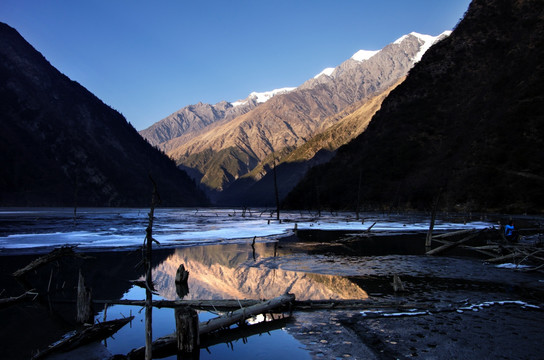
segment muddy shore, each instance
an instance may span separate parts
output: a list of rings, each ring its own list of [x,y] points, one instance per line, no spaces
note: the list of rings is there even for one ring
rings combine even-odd
[[[312,260],[299,257],[276,259],[276,266],[283,269],[311,268],[315,272],[330,271],[347,276],[369,292],[369,307],[365,309],[344,311],[340,310],[298,313],[295,321],[287,330],[307,347],[315,359],[406,359],[410,358],[431,359],[544,359],[541,345],[544,334],[544,274],[540,272],[524,272],[520,269],[502,268],[489,264],[478,258],[457,256],[394,255],[376,256],[342,256],[337,254],[338,246],[330,247],[322,243],[303,246],[314,249]],[[405,290],[395,292],[392,287],[394,274],[400,277]]]

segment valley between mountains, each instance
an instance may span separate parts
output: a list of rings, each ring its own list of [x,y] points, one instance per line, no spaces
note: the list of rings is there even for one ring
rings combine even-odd
[[[285,88],[263,93],[252,93],[245,99],[231,103],[224,101],[214,105],[200,103],[186,107],[140,132],[149,142],[164,151],[196,181],[200,183],[214,202],[220,205],[257,206],[274,206],[274,186],[270,179],[272,167],[276,166],[279,180],[279,192],[282,198],[301,180],[309,167],[328,161],[336,149],[362,133],[386,96],[403,80],[413,66],[431,46],[450,35],[448,31],[435,37],[416,33],[405,35],[378,51],[360,51],[335,68],[329,68],[295,88]]]
[[[162,193],[162,206],[208,206],[277,207],[296,209],[381,210],[428,210],[434,207],[442,210],[472,212],[542,213],[544,206],[544,70],[544,2],[537,0],[473,0],[463,18],[452,30],[430,36],[413,32],[396,39],[380,50],[360,50],[334,68],[328,68],[298,86],[251,94],[245,99],[187,106],[139,132],[119,113],[83,87],[60,72],[10,25],[0,23],[0,147],[3,165],[0,169],[0,206],[149,206],[150,177]]]

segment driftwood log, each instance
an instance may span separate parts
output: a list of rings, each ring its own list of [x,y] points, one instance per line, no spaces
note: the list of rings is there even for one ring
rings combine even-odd
[[[56,352],[66,352],[87,344],[107,338],[114,334],[125,325],[134,319],[134,316],[126,318],[114,320],[100,323],[87,327],[71,336],[58,342],[35,355],[32,359],[39,359]]]
[[[377,308],[411,308],[419,306],[432,306],[429,304],[416,303],[399,304],[395,302],[390,303],[381,301],[377,302],[370,300],[357,300],[359,299],[347,300],[340,299],[338,300],[331,299],[329,300],[296,300],[291,303],[292,310],[303,311],[334,309],[354,309]],[[157,300],[153,301],[153,306],[159,308],[174,308],[188,306],[198,310],[219,311],[233,311],[245,307],[253,306],[262,302],[258,300],[247,300],[230,299],[226,300],[178,300],[174,301],[166,300]],[[122,305],[145,306],[145,300],[94,300],[94,304]]]
[[[234,341],[241,338],[246,338],[254,335],[258,335],[270,332],[271,331],[280,329],[285,327],[291,319],[288,315],[287,317],[280,318],[273,320],[265,321],[255,324],[234,328],[236,329],[231,329],[219,331],[203,335],[201,339],[201,347],[204,348],[223,343],[233,342]]]
[[[92,323],[94,315],[93,316],[92,301],[92,290],[86,287],[84,279],[80,269],[79,274],[77,293],[77,308],[76,321],[80,323]]]
[[[39,294],[32,290],[30,290],[18,296],[0,299],[0,309],[28,300],[31,300],[37,297],[38,295]]]
[[[448,243],[426,252],[426,255],[436,255],[440,253],[460,245],[473,239],[479,235],[481,231],[478,231],[474,230],[467,236],[457,241]]]
[[[285,294],[283,295],[257,304],[246,308],[242,308],[199,324],[199,334],[200,336],[222,329],[226,328],[234,324],[239,323],[250,317],[260,314],[269,312],[275,309],[280,308],[292,303],[295,299],[294,294]],[[152,352],[153,354],[162,352],[172,348],[173,345],[177,343],[177,334],[174,333],[155,340],[152,345]],[[143,359],[145,354],[145,347],[141,347],[131,351],[127,356],[130,360],[139,359]]]
[[[473,251],[486,256],[486,262],[495,264],[509,262],[515,263],[517,265],[530,265],[527,267],[516,269],[522,271],[536,271],[544,268],[544,251],[541,241],[532,243],[525,241],[521,241],[516,243],[508,242],[504,237],[504,233],[501,229],[490,228],[477,231],[474,229],[455,231],[432,236],[432,241],[442,244],[442,245],[427,252],[426,255],[435,255],[455,247]],[[479,246],[470,246],[462,244],[481,234],[499,239],[497,240],[486,239],[487,244]],[[522,229],[524,234],[541,234],[543,229]],[[450,237],[465,235],[462,239],[455,241],[451,241]]]
[[[74,251],[74,247],[70,246],[62,246],[64,247],[57,248],[53,250],[49,253],[36,259],[26,266],[14,272],[13,276],[17,277],[21,277],[25,275],[25,274],[51,262],[66,256],[76,256],[76,253]]]

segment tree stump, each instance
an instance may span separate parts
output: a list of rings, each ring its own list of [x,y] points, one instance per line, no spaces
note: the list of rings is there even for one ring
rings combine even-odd
[[[77,322],[82,323],[93,323],[92,296],[92,290],[86,287],[83,276],[79,270],[79,276],[77,292],[77,313],[76,318]]]
[[[199,320],[197,311],[192,308],[187,306],[187,307],[175,308],[176,327],[176,331],[178,351],[182,353],[187,354],[198,352],[200,343],[199,334]]]
[[[189,293],[188,280],[189,272],[185,270],[184,265],[180,264],[176,273],[175,282],[177,295],[182,299]]]

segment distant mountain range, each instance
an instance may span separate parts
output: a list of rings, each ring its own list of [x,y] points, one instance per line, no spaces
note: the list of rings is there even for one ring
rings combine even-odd
[[[141,132],[146,139],[166,152],[171,157],[197,181],[201,183],[216,202],[223,205],[252,205],[265,203],[262,192],[258,191],[252,196],[240,196],[266,176],[274,159],[279,162],[287,161],[286,156],[295,149],[306,144],[312,137],[339,123],[351,112],[373,99],[374,111],[379,108],[375,97],[391,90],[408,72],[428,48],[450,33],[446,32],[436,37],[412,33],[404,36],[378,51],[359,51],[336,68],[328,68],[296,88],[281,89],[265,94],[254,93],[247,98],[233,103],[223,102],[214,105],[202,104],[186,107]],[[298,177],[282,183],[281,195],[285,196],[307,169],[307,164],[297,170]],[[326,150],[332,151],[359,133],[351,131],[346,138],[346,132],[341,136],[342,140]],[[363,131],[373,112],[366,117],[358,131]],[[291,154],[290,159],[309,161],[307,157],[303,159]]]
[[[465,16],[449,37],[432,47],[412,69],[406,79],[385,100],[365,131],[347,145],[343,146],[328,163],[311,169],[286,199],[285,205],[294,208],[375,209],[430,209],[436,200],[442,209],[463,211],[544,212],[544,73],[544,2],[537,0],[473,0]]]
[[[123,117],[77,83],[60,73],[12,28],[0,22],[0,151],[3,165],[0,171],[0,206],[149,206],[151,188],[149,174],[156,180],[165,206],[198,206],[210,203],[202,190],[218,205],[274,206],[276,187],[285,207],[296,208],[364,210],[428,209],[437,201],[441,209],[463,211],[544,212],[544,84],[544,3],[540,0],[473,0],[464,18],[453,31],[435,37],[411,32],[378,51],[361,50],[335,68],[328,68],[297,87],[250,94],[245,100],[188,106],[142,131],[140,136]]]
[[[156,181],[163,205],[178,206],[195,206],[209,204],[206,196],[184,172],[178,169],[173,161],[146,142],[121,114],[106,105],[83,87],[59,72],[12,28],[0,22],[0,152],[2,156],[2,166],[0,170],[0,206],[150,206],[152,186],[149,175]]]

